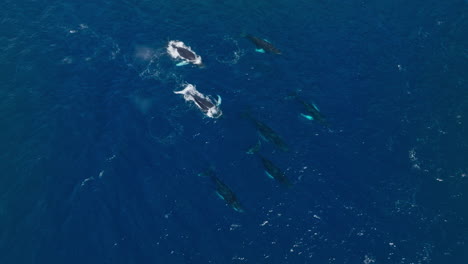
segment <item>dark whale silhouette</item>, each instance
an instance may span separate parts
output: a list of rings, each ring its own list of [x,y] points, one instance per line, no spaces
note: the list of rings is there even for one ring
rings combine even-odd
[[[196,55],[191,51],[187,49],[182,47],[178,47],[174,45],[171,46],[175,49],[176,49],[180,56],[187,60],[192,61],[196,59]]]
[[[210,101],[195,94],[192,94],[193,98],[195,101],[195,102],[203,112],[208,112],[209,109],[213,107],[215,107],[215,105],[211,102]]]
[[[238,212],[244,212],[244,210],[242,206],[238,200],[234,192],[224,183],[215,175],[215,173],[212,168],[208,168],[204,173],[202,173],[198,175],[205,176],[209,176],[212,181],[215,184],[216,194],[227,203],[227,205],[233,209]]]
[[[289,180],[279,168],[269,160],[258,154],[260,158],[265,169],[265,174],[266,172],[267,176],[277,181],[281,184],[287,187],[291,187],[292,185],[290,181]]]
[[[183,42],[175,40],[172,40],[168,42],[167,51],[172,58],[181,60],[183,60],[175,65],[178,66],[183,66],[189,64],[193,64],[198,66],[202,68],[204,67],[201,57],[194,52],[190,47],[186,46]]]
[[[260,52],[265,51],[271,53],[280,55],[281,53],[282,55],[281,51],[274,46],[269,42],[265,40],[254,36],[249,34],[245,35],[245,37],[255,44],[259,50],[258,51]]]
[[[250,120],[255,126],[260,136],[264,141],[273,143],[278,148],[283,151],[289,151],[289,147],[288,146],[283,140],[274,130],[264,123],[258,120],[252,116],[248,113],[244,113],[243,116]]]

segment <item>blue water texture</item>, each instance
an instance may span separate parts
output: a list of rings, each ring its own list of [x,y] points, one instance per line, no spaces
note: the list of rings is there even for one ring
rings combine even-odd
[[[464,0],[290,0],[209,0],[197,1],[179,0],[3,1],[0,17],[0,264],[107,263],[111,264],[172,263],[252,264],[355,263],[468,263],[468,2]],[[174,92],[189,84],[194,84],[201,93],[222,99],[222,117],[209,119],[193,104]],[[205,67],[190,65],[178,67],[165,50],[169,40],[180,40],[202,57]],[[237,212],[216,195],[216,181],[202,173],[208,168],[234,193],[245,212]],[[287,145],[288,151],[262,139],[253,119],[268,125]],[[259,154],[276,165],[292,184],[288,187],[267,176]],[[281,51],[282,55],[257,52],[245,33],[267,40]],[[302,102],[317,105],[327,122],[308,120],[300,115],[307,110]],[[258,153],[246,154],[248,149],[260,142]]]

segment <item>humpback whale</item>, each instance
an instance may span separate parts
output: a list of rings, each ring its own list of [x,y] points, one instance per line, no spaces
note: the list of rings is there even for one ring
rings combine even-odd
[[[222,101],[220,96],[218,94],[218,100],[211,99],[210,96],[206,96],[199,92],[193,84],[188,84],[183,90],[179,91],[174,91],[175,94],[183,94],[185,101],[191,101],[207,116],[211,118],[218,118],[223,114],[219,107]]]
[[[311,121],[315,120],[328,127],[329,125],[325,117],[321,112],[319,108],[317,107],[315,103],[310,103],[300,98],[296,93],[292,93],[292,95],[305,109],[305,115],[304,113],[300,113],[301,116],[306,119]]]
[[[278,55],[282,54],[281,51],[274,46],[268,41],[249,34],[245,35],[246,36],[244,37],[248,39],[257,47],[256,51],[261,53],[270,52],[268,53],[278,54]]]
[[[289,180],[279,168],[269,160],[258,154],[260,158],[265,169],[265,172],[268,177],[274,179],[283,185],[289,187],[293,186],[292,185]]]
[[[283,140],[274,130],[264,123],[256,119],[249,114],[244,112],[244,116],[253,122],[260,136],[260,138],[267,142],[271,142],[272,143],[278,148],[283,151],[289,151],[289,147],[287,145]],[[246,154],[251,154],[250,151]]]
[[[199,175],[208,176],[212,180],[215,185],[216,190],[216,194],[223,200],[233,209],[238,212],[244,212],[244,210],[237,198],[234,192],[216,176],[214,171],[210,168],[203,173]]]
[[[176,49],[180,56],[185,59],[191,61],[195,61],[196,59],[196,54],[189,50],[185,48],[181,47],[177,47],[177,46],[173,44],[172,47],[172,48]]]
[[[167,47],[167,51],[169,55],[173,58],[179,60],[183,60],[175,65],[180,66],[191,64],[189,63],[202,67],[204,66],[202,62],[201,57],[194,52],[191,48],[187,46],[181,41],[178,41],[174,40],[169,42]]]

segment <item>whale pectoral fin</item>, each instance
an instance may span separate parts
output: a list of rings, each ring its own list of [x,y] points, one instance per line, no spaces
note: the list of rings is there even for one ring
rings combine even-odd
[[[268,40],[266,39],[262,39],[265,41],[271,44],[272,43]]]
[[[313,103],[312,104],[313,106],[316,110],[320,112],[319,108]]]
[[[233,207],[234,210],[240,213],[241,213],[245,211],[241,208],[235,207]]]
[[[304,113],[300,113],[301,116],[308,120],[314,120],[314,118],[312,116],[303,114]]]
[[[217,195],[220,199],[225,200],[225,199],[217,190],[216,192]]]
[[[186,61],[182,61],[182,62],[176,64],[176,66],[184,66],[190,64]]]
[[[246,152],[246,154],[252,155],[253,154],[259,151],[261,146],[261,142],[259,139],[258,142],[253,146],[249,148]]]
[[[218,98],[216,102],[216,106],[220,106],[222,101],[222,99],[218,94],[217,97]]]
[[[265,50],[261,48],[259,49],[255,49],[255,51],[261,53],[265,53]]]
[[[266,171],[265,172],[265,173],[269,178],[274,179],[274,178],[271,174]]]
[[[178,91],[174,91],[175,94],[183,94],[185,97],[185,95],[188,91],[193,90],[193,87],[189,86],[188,86],[182,90]]]
[[[264,135],[259,132],[258,131],[259,136],[264,142],[268,142],[268,141],[265,137]]]

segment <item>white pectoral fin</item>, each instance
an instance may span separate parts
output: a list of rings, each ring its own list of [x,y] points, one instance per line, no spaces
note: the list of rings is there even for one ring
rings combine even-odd
[[[246,154],[250,154],[251,155],[255,153],[256,152],[258,152],[261,146],[261,142],[259,139],[258,141],[255,145],[251,147],[247,150]]]
[[[218,98],[216,102],[216,105],[219,106],[220,106],[222,102],[222,99],[218,94],[217,97]]]
[[[184,66],[189,64],[189,62],[185,61],[183,61],[178,63],[177,62],[176,66]]]
[[[261,48],[259,49],[255,49],[255,51],[261,53],[265,53],[265,50]]]
[[[318,111],[320,112],[320,109],[316,106],[318,105],[316,105],[313,103],[312,102],[313,107]]]
[[[193,85],[189,84],[182,90],[178,91],[174,91],[175,94],[184,94],[184,96],[187,92],[195,89]]]
[[[185,89],[178,91],[174,91],[175,94],[185,94],[187,90]]]
[[[217,195],[220,199],[225,200],[225,199],[217,190],[216,192]]]
[[[301,116],[308,120],[314,120],[314,118],[312,116],[303,114],[304,113],[300,113]]]

